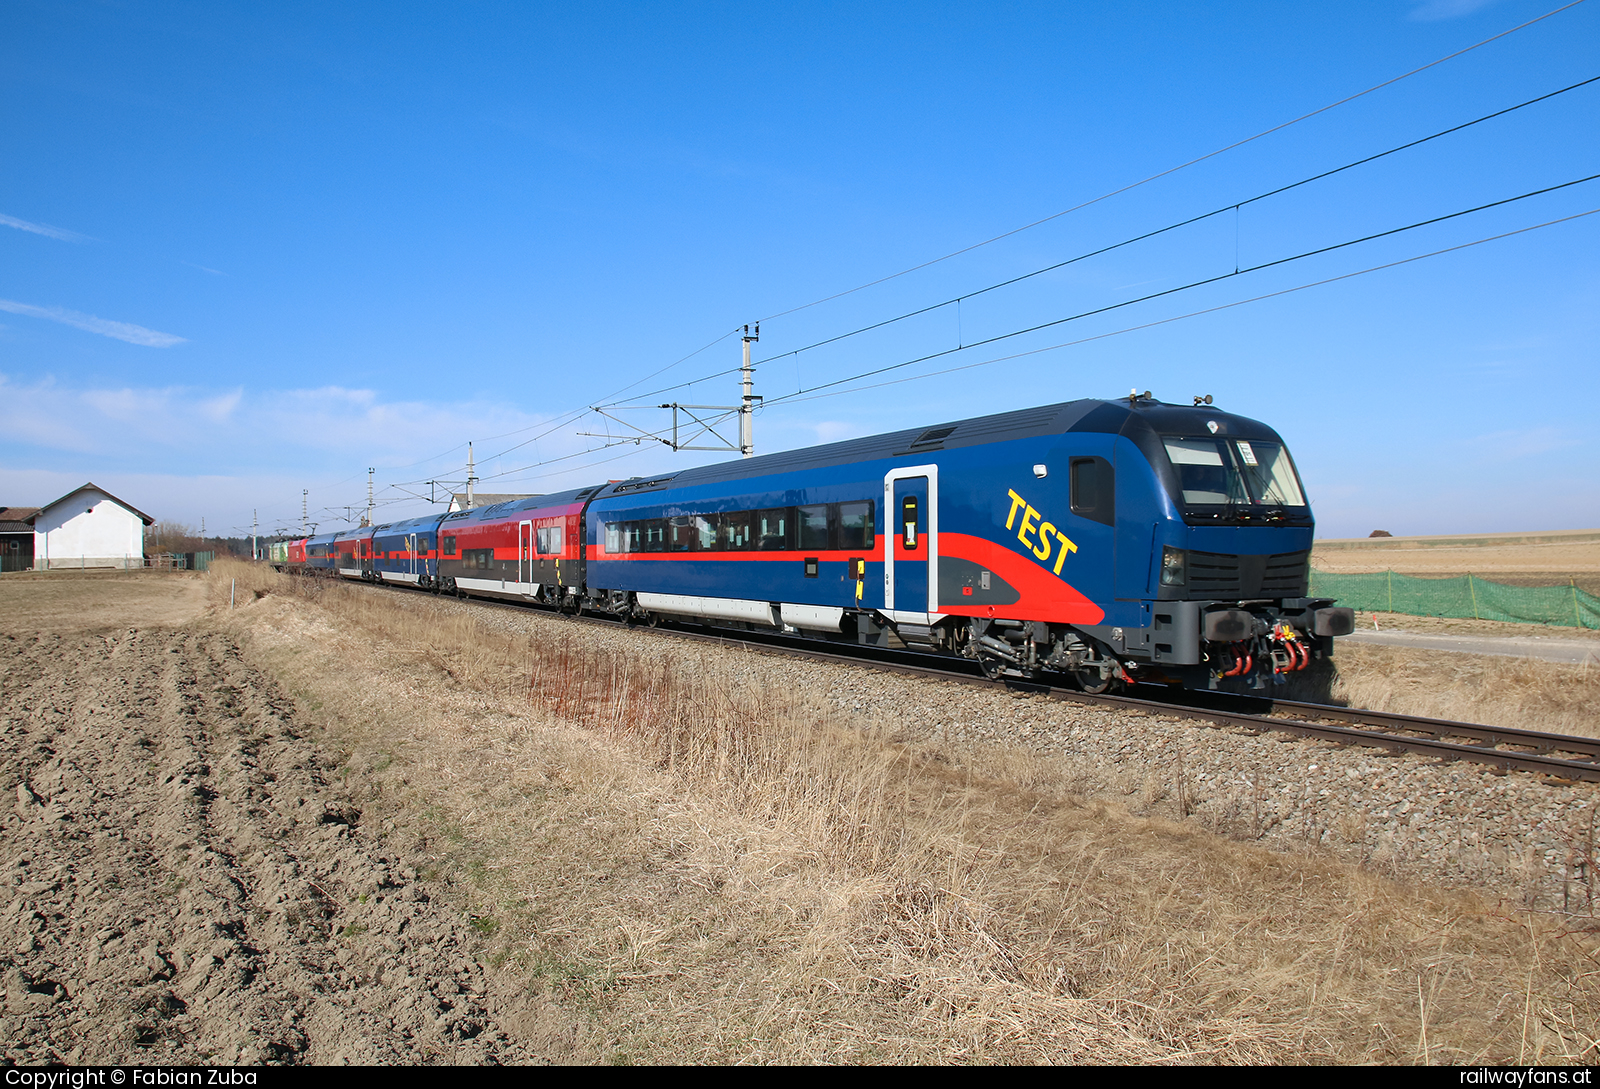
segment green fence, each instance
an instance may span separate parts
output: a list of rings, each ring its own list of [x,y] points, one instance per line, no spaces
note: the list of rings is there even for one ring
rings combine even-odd
[[[1518,587],[1487,581],[1471,575],[1446,578],[1422,578],[1395,573],[1341,574],[1312,570],[1310,592],[1313,597],[1337,598],[1340,605],[1363,610],[1421,616],[1487,619],[1600,629],[1600,599],[1575,586]]]

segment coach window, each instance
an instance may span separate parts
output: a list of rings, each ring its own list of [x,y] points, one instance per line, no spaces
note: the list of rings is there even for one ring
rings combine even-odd
[[[694,551],[709,551],[717,548],[717,515],[716,514],[688,516],[690,541],[690,549]]]
[[[693,524],[693,518],[686,516],[675,516],[669,520],[669,537],[667,550],[673,552],[684,552],[693,550],[697,537]]]
[[[443,553],[448,556],[455,556],[457,553],[457,542],[455,536],[444,536],[442,539],[443,549]]]
[[[561,538],[563,529],[559,526],[538,527],[536,534],[536,544],[537,554],[544,555],[560,555],[562,545]]]
[[[643,550],[647,552],[661,552],[665,550],[666,546],[665,536],[666,532],[666,523],[658,520],[642,523]]]
[[[849,550],[861,550],[870,549],[876,541],[873,520],[873,503],[869,502],[842,503],[838,505],[838,549]]]
[[[799,507],[796,512],[796,524],[798,532],[798,547],[804,550],[826,550],[830,548],[828,509],[826,505]]]
[[[717,547],[721,550],[744,550],[751,547],[751,512],[726,512],[719,516]]]
[[[1071,458],[1070,467],[1070,507],[1075,514],[1108,525],[1114,525],[1114,469],[1108,460],[1098,457]]]
[[[756,512],[757,534],[757,547],[761,550],[784,550],[788,548],[788,526],[791,521],[791,509],[773,509]]]

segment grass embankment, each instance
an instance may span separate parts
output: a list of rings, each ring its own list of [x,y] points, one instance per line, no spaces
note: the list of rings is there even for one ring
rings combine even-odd
[[[762,657],[732,650],[716,669],[682,670],[669,642],[639,658],[592,649],[580,627],[541,622],[542,642],[488,631],[472,616],[424,597],[217,565],[212,594],[225,610],[229,578],[238,577],[246,605],[226,620],[304,703],[368,801],[365,825],[416,840],[474,918],[503,986],[540,994],[577,1018],[571,1057],[618,1061],[1430,1062],[1593,1061],[1600,991],[1591,970],[1600,942],[1551,918],[1514,913],[1466,894],[1410,888],[1328,860],[1271,853],[1071,793],[1063,764],[1004,747],[909,746],[767,681]]]
[[[1600,666],[1562,664],[1536,659],[1406,649],[1342,641],[1334,654],[1338,674],[1331,687],[1332,698],[1349,706],[1452,720],[1587,736],[1600,736]]]

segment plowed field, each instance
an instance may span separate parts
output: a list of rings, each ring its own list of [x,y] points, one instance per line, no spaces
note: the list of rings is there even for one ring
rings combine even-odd
[[[10,1060],[24,1062],[388,1062],[529,1060],[501,1034],[460,915],[436,910],[411,863],[381,847],[381,837],[358,835],[364,814],[343,791],[333,763],[297,723],[293,704],[270,679],[248,666],[228,636],[194,626],[98,627],[81,583],[49,582],[7,596],[9,627],[0,637],[1,781],[11,804],[3,818],[6,915],[0,925],[5,1006],[0,1031]],[[120,582],[97,597],[121,620],[148,595],[168,622],[199,606],[201,584]],[[78,609],[63,607],[77,589]]]

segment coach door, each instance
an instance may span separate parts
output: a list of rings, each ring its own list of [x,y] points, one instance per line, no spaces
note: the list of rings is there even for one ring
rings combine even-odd
[[[928,623],[928,615],[938,610],[937,591],[938,566],[937,465],[897,468],[885,477],[883,511],[885,546],[885,613],[897,621]]]
[[[531,521],[520,521],[518,533],[518,589],[525,594],[533,593],[532,581],[533,547],[533,529]]]

